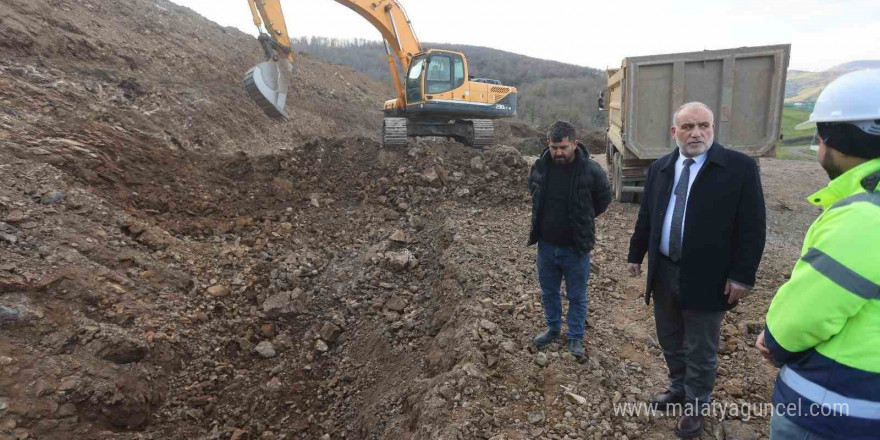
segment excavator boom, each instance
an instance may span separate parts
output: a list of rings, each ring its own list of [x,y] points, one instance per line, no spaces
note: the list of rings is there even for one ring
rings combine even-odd
[[[403,7],[396,0],[334,0],[337,2],[353,10],[371,23],[382,35],[384,39],[388,44],[388,49],[397,55],[404,69],[408,69],[413,57],[423,51],[420,43],[413,29],[410,21]]]
[[[287,89],[292,71],[293,52],[283,13],[279,0],[248,0],[255,25],[264,28],[266,33],[261,34],[259,40],[265,52],[266,60],[248,71],[244,79],[246,91],[270,117],[280,120],[286,119],[284,112]],[[396,89],[400,106],[404,105],[405,91],[401,84],[394,57],[399,59],[404,71],[408,69],[413,57],[422,51],[407,14],[400,4],[394,0],[334,0],[362,16],[378,30],[384,38],[389,66]]]

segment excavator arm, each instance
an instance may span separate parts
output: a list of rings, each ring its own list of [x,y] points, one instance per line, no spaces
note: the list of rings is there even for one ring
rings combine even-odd
[[[259,39],[267,59],[253,68],[245,75],[244,83],[248,93],[263,109],[268,115],[276,119],[286,119],[284,112],[287,90],[292,70],[293,53],[281,5],[279,0],[248,0],[255,25],[262,30]],[[379,30],[384,40],[389,67],[398,96],[398,102],[402,107],[405,100],[405,90],[401,83],[395,61],[396,57],[406,72],[414,56],[423,51],[407,15],[400,4],[394,0],[334,0],[359,14]]]
[[[268,44],[276,51],[274,58],[287,58],[293,62],[293,55],[290,42],[290,39],[279,0],[248,0],[254,23],[258,28],[263,27],[267,33],[260,32],[264,40],[272,41]],[[268,43],[264,43],[261,41],[265,51]],[[271,57],[271,53],[267,53],[267,58]]]
[[[337,2],[353,10],[367,20],[381,33],[388,46],[389,51],[395,53],[405,70],[407,69],[412,59],[417,53],[422,52],[422,48],[416,36],[411,23],[403,7],[396,0],[334,0]]]

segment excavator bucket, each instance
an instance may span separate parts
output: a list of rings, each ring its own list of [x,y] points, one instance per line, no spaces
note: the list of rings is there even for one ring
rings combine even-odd
[[[288,59],[284,58],[277,61],[265,61],[258,64],[247,72],[243,81],[247,94],[257,103],[270,118],[283,121],[287,119],[284,110],[288,87],[292,71],[292,65]]]

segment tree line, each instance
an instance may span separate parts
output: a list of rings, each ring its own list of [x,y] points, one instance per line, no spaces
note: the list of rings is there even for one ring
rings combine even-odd
[[[605,88],[605,72],[596,69],[540,59],[484,47],[461,45],[425,43],[424,48],[453,50],[466,53],[471,76],[498,79],[505,85],[515,86],[518,90],[518,114],[517,119],[537,128],[545,128],[558,119],[570,120],[577,127],[587,129],[604,129],[607,115],[597,109],[597,93]],[[307,53],[323,60],[349,66],[388,85],[390,91],[392,86],[383,42],[361,39],[340,39],[321,37],[301,37],[292,40],[294,51]]]

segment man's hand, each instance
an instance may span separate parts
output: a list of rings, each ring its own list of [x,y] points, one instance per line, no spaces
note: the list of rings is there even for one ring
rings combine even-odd
[[[634,277],[641,275],[642,271],[641,268],[641,264],[633,263],[628,263],[628,270],[631,276]]]
[[[744,298],[748,294],[749,290],[748,288],[740,286],[734,283],[732,283],[728,280],[725,287],[725,295],[728,296],[728,304],[732,304],[742,298]]]
[[[765,342],[765,332],[763,329],[756,341],[755,347],[756,347],[761,355],[772,365],[774,365],[774,361],[770,350],[766,347]]]

